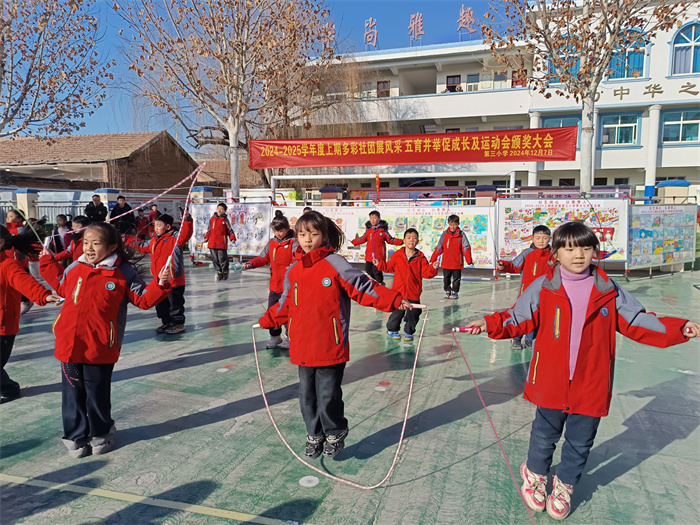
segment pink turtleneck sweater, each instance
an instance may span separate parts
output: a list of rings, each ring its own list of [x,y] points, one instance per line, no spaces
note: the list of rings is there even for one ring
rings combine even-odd
[[[569,350],[569,381],[573,378],[580,346],[582,332],[586,317],[587,308],[594,282],[594,278],[589,269],[579,274],[570,272],[560,266],[560,273],[564,289],[568,297],[571,308],[571,320]]]

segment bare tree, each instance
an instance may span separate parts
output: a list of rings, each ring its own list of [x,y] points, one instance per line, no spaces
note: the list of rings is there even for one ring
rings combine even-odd
[[[101,105],[105,97],[105,82],[113,77],[109,71],[111,64],[101,62],[95,48],[98,38],[98,21],[93,11],[97,0],[0,0],[0,138],[35,133],[42,135],[70,133],[85,125],[80,119]]]
[[[548,97],[552,94],[546,89],[557,83],[555,94],[573,98],[582,104],[581,139],[581,192],[590,192],[593,169],[592,151],[594,126],[593,120],[596,92],[602,79],[615,68],[627,68],[623,58],[628,51],[644,52],[646,44],[657,32],[669,30],[683,18],[691,4],[685,0],[497,0],[493,0],[485,17],[491,22],[481,27],[485,43],[490,44],[492,55],[498,59],[498,69],[514,68],[513,76],[519,80],[526,78],[534,88]]]
[[[193,2],[178,0],[125,0],[124,5],[115,7],[129,27],[131,46],[131,67],[145,82],[144,92],[154,105],[166,110],[185,127],[193,144],[198,147],[211,144],[227,146],[231,169],[231,186],[234,198],[239,196],[239,149],[247,144],[249,138],[303,119],[321,99],[315,95],[318,88],[318,73],[334,57],[325,21],[329,13],[318,0],[201,0]],[[309,60],[316,56],[315,67],[309,67]]]

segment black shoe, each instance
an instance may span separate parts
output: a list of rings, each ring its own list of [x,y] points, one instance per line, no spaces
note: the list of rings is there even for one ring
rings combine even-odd
[[[344,448],[344,441],[348,434],[348,429],[344,429],[338,434],[334,436],[326,436],[326,441],[323,448],[323,453],[326,457],[333,458],[340,454]]]
[[[3,404],[14,400],[22,396],[20,392],[16,392],[16,393],[8,395],[4,394],[0,395],[0,404]]]
[[[317,437],[315,438],[307,435],[307,439],[305,451],[305,456],[311,459],[314,459],[320,456],[324,448],[325,436]]]
[[[229,276],[228,272],[222,274],[222,278],[224,281],[228,279],[228,274]]]
[[[167,324],[163,324],[155,330],[158,333],[166,333],[172,326],[172,324],[168,323]]]

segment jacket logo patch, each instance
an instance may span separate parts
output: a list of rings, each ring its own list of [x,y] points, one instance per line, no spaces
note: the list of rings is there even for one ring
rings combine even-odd
[[[331,279],[329,277],[325,277],[322,281],[322,285],[325,287],[330,287],[332,283]]]
[[[600,311],[603,316],[608,316],[609,312],[608,308],[606,307],[602,307]]]
[[[116,286],[114,282],[107,282],[105,286],[107,290],[111,291],[115,289]]]

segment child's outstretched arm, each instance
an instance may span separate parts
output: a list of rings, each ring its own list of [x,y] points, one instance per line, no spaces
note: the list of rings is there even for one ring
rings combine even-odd
[[[361,237],[354,239],[350,241],[353,246],[357,246],[363,244],[367,242],[367,238],[369,231],[370,230],[366,230],[365,234]]]
[[[170,278],[170,273],[169,268],[164,267],[157,278],[155,278],[147,285],[134,269],[126,265],[121,265],[121,269],[126,280],[126,294],[129,301],[140,309],[146,310],[151,308],[157,304],[162,300],[170,293],[172,289],[169,282]]]
[[[431,256],[430,261],[432,263],[436,261],[443,250],[443,245],[444,237],[445,233],[443,232],[440,237],[433,253]]]
[[[497,270],[508,273],[519,273],[522,271],[527,253],[533,251],[529,248],[524,250],[513,259],[512,261],[500,260],[497,263]]]
[[[672,317],[658,317],[653,313],[646,311],[642,304],[627,291],[613,281],[615,288],[618,293],[616,300],[617,322],[617,330],[623,335],[640,343],[663,348],[687,341],[691,337],[698,337],[698,324],[684,319]]]
[[[341,256],[329,256],[326,260],[333,266],[338,275],[338,282],[352,300],[364,306],[370,306],[383,311],[391,312],[400,308],[405,309],[408,307],[401,308],[403,299],[400,293],[378,284],[368,277],[363,273],[356,269]]]
[[[138,238],[131,235],[125,235],[125,243],[135,249],[137,252],[146,254],[151,252],[150,244],[152,239],[146,240],[142,240]]]
[[[47,250],[44,250],[44,253],[40,259],[40,274],[55,291],[60,297],[65,297],[62,288],[63,276],[66,269],[62,266],[51,256]]]
[[[467,237],[463,231],[462,233],[462,249],[466,264],[471,265],[473,264],[472,252],[471,251],[471,246]]]
[[[56,302],[60,298],[51,294],[51,291],[42,286],[34,277],[29,274],[18,264],[13,264],[9,267],[6,275],[10,286],[28,298],[33,302],[41,306],[45,305],[49,302]]]
[[[503,339],[526,335],[539,326],[539,307],[540,293],[545,276],[542,276],[534,281],[520,296],[514,306],[507,310],[489,315],[483,319],[470,322],[466,327],[479,328],[479,331],[470,332],[476,334],[486,331],[491,339]]]
[[[289,271],[296,263],[295,261],[287,270],[285,274],[283,292],[278,302],[270,307],[263,316],[259,319],[258,323],[261,328],[269,329],[283,326],[288,320],[289,315],[287,303],[291,287],[291,283],[289,279]]]
[[[261,253],[256,257],[248,262],[244,263],[244,269],[251,269],[261,267],[270,264],[269,242],[265,246]]]
[[[192,218],[189,213],[185,212],[182,221],[180,230],[177,237],[177,246],[182,248],[188,243],[192,236],[193,232],[193,222]]]

